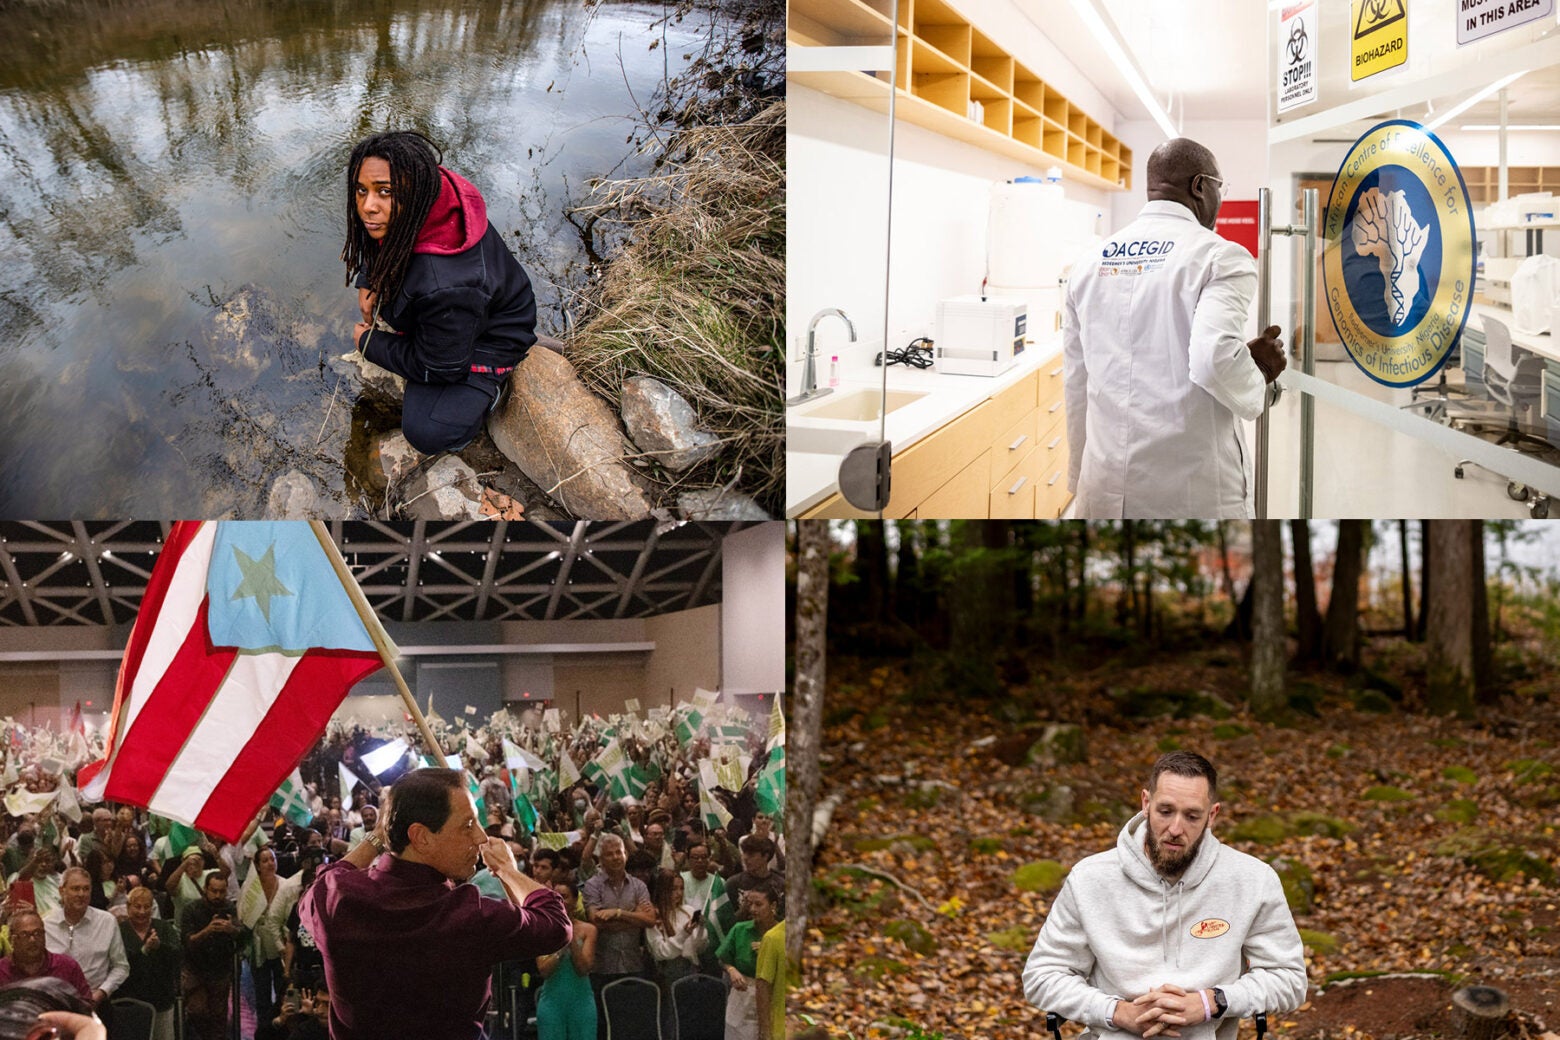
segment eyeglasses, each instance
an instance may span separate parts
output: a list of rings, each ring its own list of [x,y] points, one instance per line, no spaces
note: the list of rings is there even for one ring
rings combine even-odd
[[[1205,174],[1200,174],[1196,177],[1215,182],[1218,186],[1218,196],[1221,202],[1227,196],[1229,189],[1224,179]]]

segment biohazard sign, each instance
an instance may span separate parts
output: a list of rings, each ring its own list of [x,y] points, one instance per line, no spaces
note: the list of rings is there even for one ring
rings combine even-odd
[[[1391,387],[1408,387],[1432,377],[1445,362],[1467,319],[1474,281],[1474,227],[1466,186],[1458,167],[1441,141],[1414,122],[1393,119],[1373,127],[1356,141],[1340,167],[1329,194],[1322,227],[1324,293],[1339,336],[1354,362],[1375,381]]]
[[[1317,96],[1317,50],[1320,37],[1318,30],[1316,0],[1303,0],[1287,5],[1279,11],[1277,71],[1277,112],[1282,112],[1314,101]]]
[[[1407,14],[1404,0],[1352,0],[1352,35],[1351,80],[1357,82],[1403,64],[1407,61]]]

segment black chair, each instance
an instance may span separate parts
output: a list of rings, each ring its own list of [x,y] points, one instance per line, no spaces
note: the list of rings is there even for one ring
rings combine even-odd
[[[1046,1028],[1050,1030],[1055,1040],[1062,1040],[1060,1032],[1060,1026],[1065,1020],[1056,1013],[1047,1011],[1046,1016]],[[1257,1040],[1262,1040],[1267,1030],[1267,1017],[1264,1011],[1259,1011],[1252,1016],[1257,1032]]]
[[[635,977],[625,977],[609,983],[601,989],[602,1004],[606,1021],[606,1040],[663,1040],[660,1025],[660,991],[654,983]]]
[[[151,1040],[156,1009],[149,1003],[133,998],[114,998],[112,1002],[113,1024],[113,1035],[116,1040]]]
[[[727,991],[725,983],[720,979],[709,975],[693,974],[677,980],[671,986],[675,1040],[724,1040],[724,1020]]]

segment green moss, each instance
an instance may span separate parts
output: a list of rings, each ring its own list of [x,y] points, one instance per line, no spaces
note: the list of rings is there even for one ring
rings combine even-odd
[[[1304,863],[1291,857],[1281,856],[1268,861],[1278,875],[1290,910],[1295,914],[1306,914],[1311,911],[1315,888],[1313,874]]]
[[[1546,885],[1554,885],[1556,880],[1555,870],[1545,859],[1527,849],[1507,847],[1498,847],[1478,850],[1467,860],[1479,871],[1494,880],[1505,883],[1520,874]]]
[[[1429,743],[1437,748],[1448,749],[1460,748],[1466,746],[1466,741],[1460,738],[1453,737],[1433,738]]]
[[[1442,772],[1443,778],[1459,783],[1466,784],[1477,783],[1477,774],[1471,769],[1464,766],[1452,765],[1444,768]]]
[[[1389,974],[1387,970],[1357,970],[1355,971],[1341,971],[1328,974],[1323,980],[1322,987],[1324,988],[1338,982],[1354,979],[1373,978]]]
[[[1313,952],[1324,955],[1330,955],[1337,952],[1340,947],[1340,942],[1337,937],[1329,933],[1300,928],[1299,933],[1304,945],[1310,947]]]
[[[1307,811],[1297,811],[1289,815],[1289,821],[1295,833],[1333,838],[1341,838],[1353,832],[1356,828],[1346,820],[1320,813]]]
[[[1505,763],[1505,768],[1513,773],[1517,782],[1521,784],[1534,783],[1540,781],[1554,772],[1554,767],[1547,762],[1535,759],[1519,759]]]
[[[1279,815],[1264,815],[1243,820],[1231,829],[1228,836],[1230,841],[1253,842],[1259,844],[1274,844],[1288,837],[1293,833],[1289,822]]]
[[[1003,930],[986,933],[986,938],[994,947],[1011,952],[1026,953],[1033,948],[1036,937],[1036,929],[1020,924]]]
[[[1351,753],[1351,749],[1345,744],[1338,743],[1329,747],[1326,752],[1326,756],[1331,759],[1340,759]]]
[[[1237,723],[1221,723],[1213,728],[1213,737],[1218,740],[1232,740],[1250,734],[1251,730]]]
[[[887,727],[890,723],[888,713],[880,707],[872,710],[865,719],[865,726],[870,731],[880,730]]]
[[[876,982],[880,981],[886,976],[907,974],[910,970],[909,966],[893,958],[882,956],[869,956],[854,959],[850,970],[857,978]]]
[[[1387,802],[1398,802],[1414,800],[1417,796],[1413,793],[1398,787],[1381,785],[1368,788],[1362,796],[1365,800]]]
[[[903,800],[906,807],[913,809],[928,809],[937,807],[941,801],[943,789],[935,786],[912,789],[905,794]]]
[[[1157,750],[1163,753],[1167,753],[1180,750],[1182,745],[1175,737],[1169,736],[1165,736],[1157,742]]]
[[[1382,714],[1391,713],[1394,709],[1394,705],[1391,699],[1379,691],[1371,689],[1366,689],[1356,693],[1353,698],[1354,707],[1359,711],[1367,713]]]
[[[930,956],[938,950],[938,944],[931,932],[917,922],[905,919],[897,919],[884,924],[883,931],[886,937],[902,942],[908,949],[923,956]]]
[[[1449,802],[1435,813],[1436,818],[1442,822],[1455,823],[1461,825],[1470,823],[1479,816],[1479,810],[1478,803],[1468,799],[1458,799]]]
[[[1003,843],[1001,839],[993,838],[975,838],[970,841],[970,848],[973,853],[984,855],[990,855],[1002,850]]]
[[[1053,891],[1060,888],[1068,872],[1068,868],[1053,860],[1042,860],[1021,866],[1013,875],[1013,884],[1022,891]]]

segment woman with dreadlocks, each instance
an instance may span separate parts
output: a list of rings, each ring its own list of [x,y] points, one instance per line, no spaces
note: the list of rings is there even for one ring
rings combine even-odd
[[[356,324],[353,341],[368,361],[406,378],[402,430],[411,446],[426,454],[462,449],[475,437],[507,387],[508,377],[535,341],[535,301],[529,278],[487,218],[485,202],[474,185],[440,165],[443,156],[427,138],[415,132],[390,132],[370,136],[354,147],[347,170],[348,231],[342,255],[350,285],[355,275],[363,321]]]

